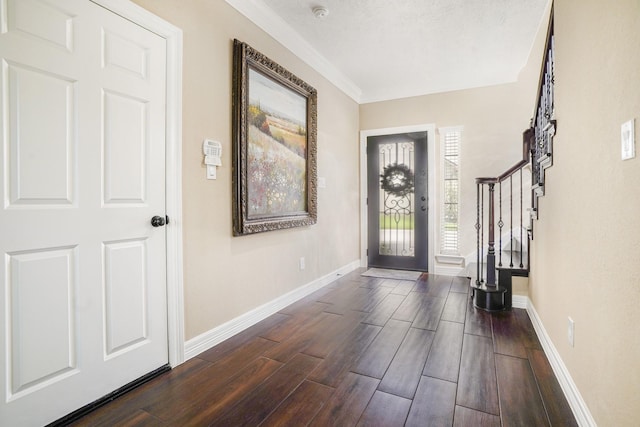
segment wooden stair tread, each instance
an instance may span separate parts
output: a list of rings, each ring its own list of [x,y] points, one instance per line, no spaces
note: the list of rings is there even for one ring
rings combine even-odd
[[[510,272],[511,276],[524,277],[528,277],[529,275],[529,270],[525,269],[518,268],[512,267],[497,267],[496,269],[500,271]]]

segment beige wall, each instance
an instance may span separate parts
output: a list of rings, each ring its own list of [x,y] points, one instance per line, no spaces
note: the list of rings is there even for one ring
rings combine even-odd
[[[360,106],[360,130],[405,126],[428,123],[437,127],[464,126],[461,149],[460,228],[460,255],[475,259],[476,241],[476,192],[475,177],[497,176],[522,159],[522,132],[528,128],[533,111],[546,30],[546,17],[539,35],[533,45],[528,63],[521,72],[517,82],[508,84],[364,104]],[[440,138],[436,138],[436,158],[440,158]],[[440,163],[436,160],[436,177],[440,177]],[[438,181],[436,198],[440,200],[440,186]],[[525,173],[525,184],[531,178]],[[437,210],[436,217],[441,215]]]
[[[183,82],[183,178],[184,271],[186,339],[192,338],[358,259],[359,255],[358,118],[358,105],[223,1],[179,0],[134,0],[139,4],[183,30],[184,41]],[[232,237],[231,200],[231,108],[232,44],[234,37],[246,42],[316,88],[318,92],[318,175],[326,178],[326,188],[318,190],[318,224],[314,226],[241,237]],[[206,180],[201,148],[204,137],[221,140],[223,147],[223,166],[218,169],[218,180]],[[307,259],[305,271],[299,271],[298,260],[303,256]]]
[[[358,258],[358,130],[431,123],[439,127],[464,125],[463,158],[462,236],[474,236],[475,215],[475,176],[498,174],[520,158],[521,132],[528,126],[539,70],[542,35],[533,47],[531,59],[516,83],[363,105],[359,106],[221,0],[134,0],[184,30],[184,98],[183,169],[186,335],[190,339]],[[554,146],[554,166],[547,171],[547,195],[540,200],[540,220],[535,223],[529,294],[546,329],[599,425],[635,425],[640,417],[640,339],[637,332],[640,319],[640,190],[640,159],[620,161],[620,123],[640,116],[640,3],[636,0],[621,0],[605,9],[599,0],[556,0],[556,90],[558,130]],[[312,227],[238,238],[231,237],[231,39],[240,38],[319,89],[319,175],[327,178],[327,189],[319,189],[319,223]],[[218,181],[206,181],[200,148],[204,136],[220,139],[224,147],[223,167],[218,170]],[[566,336],[567,315],[575,320],[575,347],[568,346]],[[473,237],[463,238],[463,254],[474,249]],[[298,257],[305,256],[308,268],[298,271]]]
[[[520,144],[522,131],[528,126],[530,116],[531,106],[520,105],[515,107],[510,102],[519,97],[517,83],[489,87],[365,104],[360,106],[360,122],[362,130],[413,125],[426,123],[433,124],[438,128],[463,125],[461,152],[460,225],[460,255],[465,256],[470,255],[475,251],[476,241],[474,225],[476,221],[476,190],[474,178],[480,176],[496,176],[518,161],[522,159],[522,149]],[[436,138],[436,160],[440,156],[440,138]],[[436,161],[436,177],[440,177],[440,163]],[[437,181],[436,187],[439,195],[440,187]],[[436,218],[441,213],[436,209]],[[496,156],[492,152],[501,154]]]
[[[636,122],[636,140],[640,123],[640,1],[622,0],[605,4],[598,0],[555,0],[556,66],[556,113],[558,129],[554,142],[554,164],[546,173],[546,194],[540,201],[540,219],[535,224],[533,247],[533,267],[530,282],[530,295],[547,331],[599,426],[637,426],[640,419],[640,214],[640,158],[624,161],[620,157],[620,125],[633,117]],[[567,316],[575,320],[575,347],[569,347],[567,339]]]

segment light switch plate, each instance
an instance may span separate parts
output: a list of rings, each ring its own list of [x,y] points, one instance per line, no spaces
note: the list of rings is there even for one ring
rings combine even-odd
[[[215,180],[217,175],[216,166],[212,165],[206,165],[206,175],[207,179],[211,180]]]
[[[573,319],[570,317],[568,317],[567,328],[567,334],[568,342],[571,347],[574,347],[575,327],[575,324]]]
[[[635,157],[635,138],[634,121],[633,119],[626,122],[621,125],[621,156],[622,160],[626,160],[631,159]]]

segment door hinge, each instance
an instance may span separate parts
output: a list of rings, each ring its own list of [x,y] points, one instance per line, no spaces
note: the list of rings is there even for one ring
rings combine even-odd
[[[366,199],[366,204],[368,207],[368,196]]]

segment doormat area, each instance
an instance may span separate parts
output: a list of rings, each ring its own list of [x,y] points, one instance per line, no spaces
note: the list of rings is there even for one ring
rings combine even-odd
[[[391,269],[371,268],[360,275],[365,276],[382,278],[402,280],[417,280],[422,273],[418,271],[414,271],[398,270]]]

